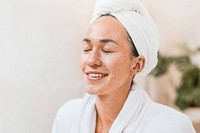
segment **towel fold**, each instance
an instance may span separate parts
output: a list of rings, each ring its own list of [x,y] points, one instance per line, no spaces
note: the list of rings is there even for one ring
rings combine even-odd
[[[139,0],[97,0],[94,10],[93,15],[93,19],[92,17],[91,23],[101,16],[102,15],[109,14],[115,16],[117,19],[124,27],[130,35],[139,54],[140,55],[144,56],[146,63],[145,61],[145,66],[142,72],[141,73],[145,75],[146,74],[147,74],[156,66],[157,62],[157,54],[159,46],[159,36],[157,28],[152,18],[148,12]]]
[[[191,122],[187,116],[168,107],[154,102],[150,99],[146,92],[138,85],[134,84],[122,108],[114,122],[111,127],[109,133],[195,133],[194,129]],[[57,114],[52,131],[52,133],[94,133],[96,124],[96,110],[95,106],[96,100],[96,96],[88,94],[86,94],[84,98],[80,99],[71,100],[61,107]]]

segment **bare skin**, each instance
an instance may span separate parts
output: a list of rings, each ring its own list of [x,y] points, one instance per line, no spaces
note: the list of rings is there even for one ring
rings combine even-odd
[[[118,94],[118,96],[116,96],[116,94],[112,96],[99,96],[97,97],[96,106],[97,111],[96,128],[96,133],[108,133],[110,128],[112,125],[114,121],[118,115],[123,106],[124,103],[127,97],[130,90],[127,89],[123,94]]]
[[[108,133],[113,123],[117,117],[125,102],[129,93],[131,86],[132,77],[143,69],[144,63],[145,61],[143,56],[135,57],[131,54],[131,48],[129,43],[127,39],[127,33],[123,27],[116,19],[109,16],[103,16],[95,21],[89,28],[83,41],[83,52],[81,56],[81,66],[83,73],[87,92],[97,96],[96,105],[96,110],[97,114],[96,119],[96,126],[95,133]]]

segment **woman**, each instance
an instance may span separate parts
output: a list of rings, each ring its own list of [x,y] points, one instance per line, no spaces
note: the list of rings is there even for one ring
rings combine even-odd
[[[105,0],[99,0],[96,5],[92,21],[83,41],[83,51],[81,57],[81,67],[86,87],[87,93],[83,99],[76,99],[68,102],[60,109],[57,115],[52,132],[53,133],[119,133],[123,132],[128,133],[193,133],[195,132],[188,117],[166,106],[155,103],[151,100],[143,89],[133,81],[136,74],[147,74],[154,68],[157,62],[157,54],[159,41],[156,27],[148,13],[139,1],[129,0],[115,0],[111,1]]]

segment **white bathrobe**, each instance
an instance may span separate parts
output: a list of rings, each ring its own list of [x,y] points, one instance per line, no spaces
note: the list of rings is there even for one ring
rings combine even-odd
[[[152,101],[143,89],[138,85],[133,85],[132,89],[129,94],[127,99],[122,109],[115,120],[110,129],[109,133],[195,133],[195,131],[190,120],[186,115],[164,105],[159,104]],[[58,112],[53,126],[52,133],[95,133],[96,114],[95,103],[96,97],[92,95],[86,94],[84,98],[72,100],[68,102],[61,107]]]

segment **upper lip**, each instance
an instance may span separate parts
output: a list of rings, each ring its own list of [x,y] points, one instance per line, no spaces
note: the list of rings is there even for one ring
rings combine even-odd
[[[108,74],[100,71],[87,71],[84,73],[89,74],[106,74],[106,75]]]

